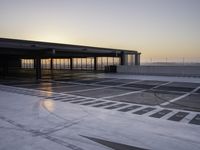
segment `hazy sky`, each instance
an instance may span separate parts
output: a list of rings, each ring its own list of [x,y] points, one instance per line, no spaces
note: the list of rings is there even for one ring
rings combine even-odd
[[[196,59],[200,59],[200,0],[0,0],[0,37],[45,41],[87,45],[107,47],[137,50],[141,51],[143,60],[153,58],[153,59],[160,58],[181,58],[183,57]]]

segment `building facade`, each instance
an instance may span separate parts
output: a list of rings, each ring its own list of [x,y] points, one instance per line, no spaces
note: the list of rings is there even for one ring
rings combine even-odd
[[[9,71],[16,68],[25,69],[31,69],[35,70],[36,75],[35,75],[37,79],[40,79],[42,70],[84,70],[97,71],[104,70],[107,66],[130,65],[140,65],[140,53],[136,51],[132,50],[128,50],[105,48],[95,47],[78,45],[74,45],[53,43],[33,41],[21,40],[0,38],[0,70],[1,76],[7,76]]]

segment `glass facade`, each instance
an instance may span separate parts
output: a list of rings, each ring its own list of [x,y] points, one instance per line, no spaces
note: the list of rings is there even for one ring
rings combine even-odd
[[[34,67],[34,59],[21,59],[21,68],[26,69],[33,69]]]
[[[121,61],[119,57],[97,57],[97,70],[104,70],[105,68],[105,66],[114,65],[120,65],[120,61]]]
[[[131,54],[129,54],[127,55],[128,59],[127,62],[128,60],[127,64],[130,66],[136,65],[135,64],[135,55]]]
[[[70,59],[69,58],[67,59],[53,59],[53,69],[70,69]]]
[[[93,70],[94,68],[94,58],[90,57],[86,58],[73,58],[73,69],[74,69],[77,70],[75,69],[82,70]]]
[[[48,59],[41,59],[41,68],[44,69],[50,69],[50,61],[52,60]]]
[[[73,69],[76,70],[94,70],[94,58],[92,57],[88,57],[86,58],[74,58],[72,59],[73,63]],[[120,65],[120,57],[97,57],[97,70],[104,70],[105,68],[105,66],[114,65]],[[64,58],[66,59],[53,59],[53,69],[70,69],[70,59],[68,58]],[[34,59],[21,59],[21,65],[23,69],[33,69],[34,67]],[[41,59],[41,68],[44,69],[51,69],[51,59]]]

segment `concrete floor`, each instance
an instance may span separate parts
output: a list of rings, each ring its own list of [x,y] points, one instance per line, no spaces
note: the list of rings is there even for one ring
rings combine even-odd
[[[163,149],[192,149],[200,149],[199,139],[200,133],[200,95],[199,93],[200,83],[199,79],[189,78],[182,79],[178,78],[165,77],[156,78],[149,76],[128,77],[123,75],[85,74],[74,76],[70,76],[63,78],[59,78],[52,80],[31,81],[29,80],[0,80],[0,112],[1,110],[0,121],[3,127],[0,127],[0,133],[9,135],[5,138],[0,135],[0,149],[11,149],[17,145],[20,149],[84,149],[122,149],[160,149],[161,145]],[[23,136],[27,139],[19,139]],[[5,145],[9,142],[13,143]]]

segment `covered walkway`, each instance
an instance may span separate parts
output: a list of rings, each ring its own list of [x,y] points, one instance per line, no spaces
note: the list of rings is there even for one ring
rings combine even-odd
[[[35,76],[38,79],[42,78],[42,70],[88,70],[93,71],[104,70],[106,66],[129,65],[140,65],[140,53],[136,51],[132,50],[113,49],[107,48],[103,48],[87,46],[74,45],[53,43],[43,42],[30,41],[11,39],[0,38],[0,70],[1,76],[5,77],[9,75],[9,71],[14,69],[27,69],[34,70]]]

